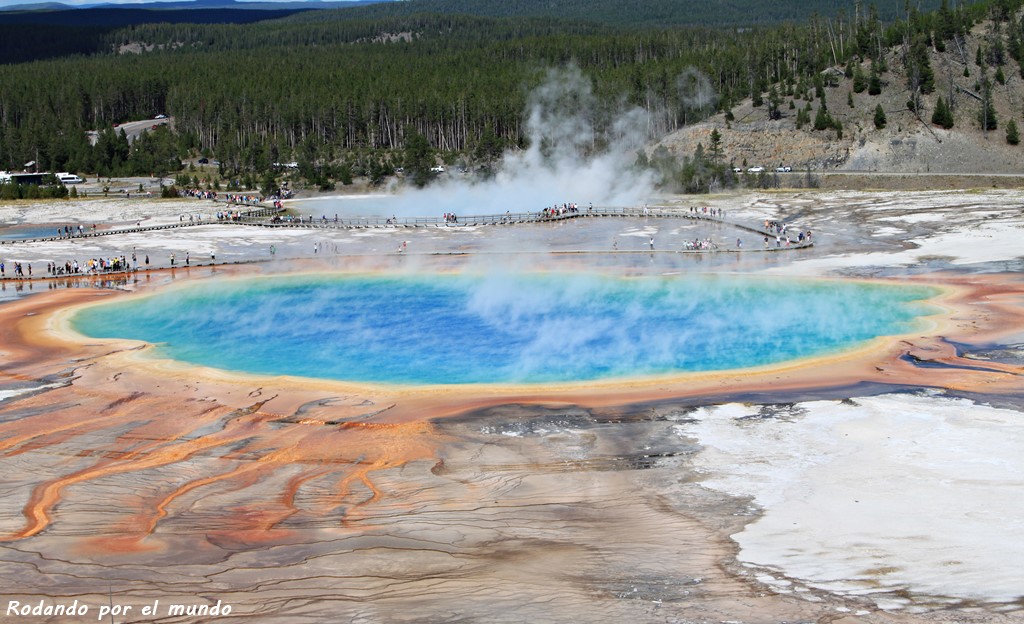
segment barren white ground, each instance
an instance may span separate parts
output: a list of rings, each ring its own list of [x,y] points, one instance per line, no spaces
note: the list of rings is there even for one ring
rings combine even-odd
[[[826,401],[799,404],[792,410],[766,419],[759,416],[759,407],[733,404],[699,410],[697,423],[676,425],[680,434],[697,438],[704,447],[695,462],[707,476],[704,485],[738,496],[751,497],[764,514],[733,538],[741,545],[740,560],[759,567],[759,579],[784,592],[794,591],[793,581],[841,594],[878,594],[879,605],[887,608],[960,599],[987,602],[1014,602],[1024,589],[1024,445],[1024,418],[1020,412],[934,396],[887,395],[844,402]],[[899,589],[916,595],[915,601],[891,595]]]

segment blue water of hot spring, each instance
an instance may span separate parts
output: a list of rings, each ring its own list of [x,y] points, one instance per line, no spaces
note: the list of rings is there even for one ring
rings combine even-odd
[[[542,273],[492,276],[456,275],[324,275],[257,278],[199,283],[82,309],[72,321],[78,331],[91,337],[136,339],[155,344],[159,355],[200,365],[258,374],[299,376],[363,382],[409,384],[527,383],[581,381],[751,367],[844,350],[879,336],[912,332],[921,316],[935,312],[924,300],[936,294],[935,288],[843,281],[714,276],[637,278]]]

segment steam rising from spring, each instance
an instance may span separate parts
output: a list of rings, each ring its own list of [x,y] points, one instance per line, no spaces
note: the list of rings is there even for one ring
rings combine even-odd
[[[651,173],[634,171],[631,167],[637,151],[646,139],[646,112],[636,107],[609,113],[594,94],[591,81],[575,65],[563,69],[549,70],[543,83],[530,94],[525,118],[529,141],[528,149],[507,151],[503,156],[492,179],[476,182],[460,179],[456,172],[447,172],[446,178],[425,189],[407,191],[388,203],[387,210],[399,216],[436,216],[446,212],[461,214],[501,214],[505,212],[536,212],[543,208],[566,202],[600,205],[636,205],[649,196],[654,185]]]
[[[755,366],[840,349],[883,334],[904,332],[927,307],[917,302],[932,293],[927,288],[848,283],[783,281],[730,277],[622,279],[583,274],[522,273],[493,275],[359,276],[316,275],[212,282],[82,311],[74,322],[80,331],[99,337],[126,337],[156,343],[171,357],[226,369],[387,383],[480,383],[573,381]]]
[[[696,110],[702,113],[707,109],[714,107],[717,102],[717,95],[708,77],[697,69],[689,66],[677,78],[677,84],[680,100],[684,108]]]

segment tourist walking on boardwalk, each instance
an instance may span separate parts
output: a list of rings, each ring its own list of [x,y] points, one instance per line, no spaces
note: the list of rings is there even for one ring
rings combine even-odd
[[[170,255],[170,265],[173,266],[174,266],[175,262],[175,256],[172,252]]]
[[[653,250],[654,250],[654,239],[655,238],[651,237],[649,242],[650,244],[650,249]]]

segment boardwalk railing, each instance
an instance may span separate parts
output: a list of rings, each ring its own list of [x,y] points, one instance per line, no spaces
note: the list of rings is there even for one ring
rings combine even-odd
[[[575,212],[554,213],[538,212],[522,212],[501,214],[457,216],[454,220],[441,217],[405,217],[397,218],[375,217],[341,218],[309,218],[268,222],[262,219],[244,217],[233,222],[240,222],[275,227],[364,228],[405,227],[427,227],[431,226],[448,227],[495,225],[507,225],[527,223],[539,223],[591,217],[677,217],[718,221],[722,220],[708,215],[668,210],[615,207],[581,209]]]
[[[778,231],[701,212],[681,208],[676,209],[625,207],[594,207],[559,213],[545,212],[525,212],[490,215],[478,215],[458,216],[455,221],[441,217],[411,217],[393,218],[379,217],[357,218],[321,218],[269,221],[265,219],[247,218],[224,222],[262,227],[281,228],[333,229],[407,228],[444,227],[448,228],[511,225],[529,223],[543,223],[585,218],[621,217],[626,218],[677,218],[709,222],[726,225],[774,239],[778,235]],[[789,246],[811,246],[809,239],[798,243],[794,239]]]
[[[62,237],[43,237],[0,241],[4,245],[28,242],[56,240],[71,238],[75,239],[216,224],[239,225],[272,228],[333,229],[400,228],[448,228],[511,225],[530,223],[547,223],[574,219],[618,217],[629,218],[678,218],[726,225],[774,239],[781,234],[777,231],[725,218],[708,213],[683,209],[616,207],[596,207],[556,213],[550,211],[461,216],[454,220],[437,217],[414,217],[396,218],[374,217],[365,218],[286,220],[273,220],[266,218],[279,213],[278,208],[262,207],[250,211],[246,211],[239,217],[110,230],[86,231],[80,236]],[[807,247],[813,244],[808,237],[803,241],[791,240],[789,247]]]

